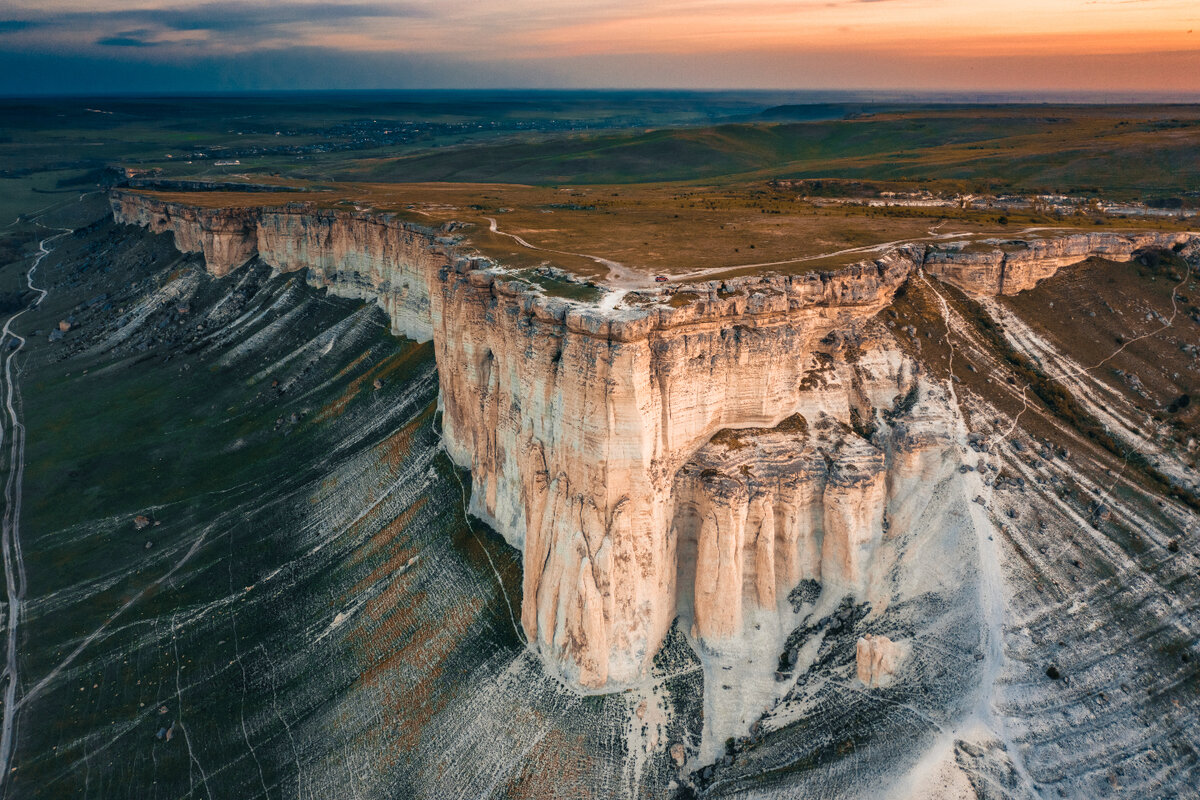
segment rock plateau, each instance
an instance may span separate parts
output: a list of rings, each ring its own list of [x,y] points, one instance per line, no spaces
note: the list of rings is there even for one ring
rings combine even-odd
[[[324,210],[297,204],[273,208],[205,209],[134,192],[115,192],[111,203],[116,220],[173,234],[178,250],[202,253],[212,274],[225,275],[256,256],[279,271],[305,271],[309,282],[339,295],[373,299],[389,314],[394,333],[435,344],[445,447],[454,461],[471,472],[471,510],[523,552],[521,626],[548,666],[572,684],[591,689],[629,685],[643,676],[678,615],[699,647],[719,651],[763,616],[788,614],[794,589],[806,582],[879,606],[878,586],[895,563],[898,543],[930,503],[929,490],[966,465],[956,441],[954,406],[875,318],[906,283],[928,273],[973,295],[1012,295],[1091,255],[1122,260],[1147,247],[1192,252],[1199,246],[1192,234],[1080,234],[966,245],[902,245],[875,260],[835,271],[717,281],[686,286],[698,299],[674,308],[657,292],[632,292],[628,306],[614,311],[545,295],[435,232],[384,214]],[[858,676],[869,687],[902,667],[897,646],[878,636],[858,641]]]

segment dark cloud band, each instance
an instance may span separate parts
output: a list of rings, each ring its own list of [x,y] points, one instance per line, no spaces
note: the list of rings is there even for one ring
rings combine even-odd
[[[144,46],[153,43],[149,36],[151,30],[232,33],[252,35],[290,24],[332,24],[376,18],[410,18],[426,15],[420,8],[400,2],[294,3],[255,4],[240,2],[210,2],[178,8],[138,8],[107,11],[83,11],[53,14],[33,13],[24,18],[0,20],[0,33],[36,28],[52,28],[96,34],[98,44],[125,46]],[[119,31],[131,27],[144,28],[136,36]]]

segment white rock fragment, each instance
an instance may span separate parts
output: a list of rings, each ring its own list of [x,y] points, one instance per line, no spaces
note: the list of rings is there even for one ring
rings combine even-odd
[[[903,658],[900,646],[885,636],[874,636],[868,633],[857,640],[856,655],[857,677],[865,685],[869,687],[882,685],[893,676]]]

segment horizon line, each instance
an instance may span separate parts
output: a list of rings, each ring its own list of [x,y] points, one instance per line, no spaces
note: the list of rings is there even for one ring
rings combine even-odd
[[[145,99],[323,95],[446,94],[607,94],[645,95],[660,94],[695,95],[824,95],[847,100],[827,99],[819,102],[903,102],[905,98],[1039,98],[1036,102],[1049,103],[1111,105],[1131,102],[1117,99],[1105,101],[1097,98],[1158,98],[1149,104],[1184,105],[1200,104],[1200,92],[1140,90],[1070,89],[990,89],[982,90],[960,89],[800,88],[746,87],[737,88],[645,87],[462,87],[331,89],[226,89],[170,91],[128,91],[0,93],[0,100],[59,100],[100,98],[123,99]],[[1027,104],[1021,100],[1013,99],[1008,104]],[[876,95],[877,98],[862,98],[855,95]],[[1081,102],[1064,98],[1079,98]]]

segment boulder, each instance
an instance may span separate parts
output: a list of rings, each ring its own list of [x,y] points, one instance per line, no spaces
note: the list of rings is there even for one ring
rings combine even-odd
[[[856,655],[857,678],[868,687],[879,685],[894,674],[902,658],[900,647],[885,636],[874,636],[868,633],[857,640]]]

